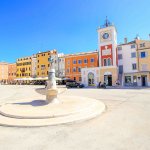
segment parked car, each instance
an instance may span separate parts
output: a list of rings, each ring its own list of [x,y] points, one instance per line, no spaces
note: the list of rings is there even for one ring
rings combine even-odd
[[[34,85],[45,85],[45,81],[39,80],[38,81],[34,81],[33,84]]]
[[[71,80],[68,82],[66,82],[66,87],[69,88],[83,88],[84,86],[84,85],[73,80],[71,82]]]

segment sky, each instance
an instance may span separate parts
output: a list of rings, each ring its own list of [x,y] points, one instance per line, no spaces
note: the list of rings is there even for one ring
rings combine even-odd
[[[125,37],[127,37],[129,41],[133,40],[138,33],[141,39],[149,39],[150,29],[150,0],[82,0],[0,0],[0,61],[10,62],[11,63],[15,62],[17,58],[22,57],[29,56],[36,53],[53,49],[57,49],[59,53],[69,54],[74,53],[80,52],[91,51],[98,49],[98,39],[97,28],[101,25],[103,25],[107,15],[108,16],[108,20],[116,26],[118,34],[118,43],[123,43]]]

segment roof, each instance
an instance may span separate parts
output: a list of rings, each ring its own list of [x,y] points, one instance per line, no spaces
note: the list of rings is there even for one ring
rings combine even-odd
[[[41,54],[51,52],[55,51],[56,52],[58,51],[55,49],[51,50],[48,50],[44,52],[39,52],[36,54]]]
[[[129,42],[117,45],[119,46],[126,45],[135,44],[136,43],[135,39],[134,41]]]
[[[78,53],[72,54],[68,54],[64,55],[64,57],[75,56],[88,54],[98,53],[98,51],[96,49],[95,51],[85,52]]]

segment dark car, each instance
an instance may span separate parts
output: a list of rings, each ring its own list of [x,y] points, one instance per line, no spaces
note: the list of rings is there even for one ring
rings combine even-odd
[[[34,81],[33,84],[34,85],[45,85],[45,81],[39,80],[38,81]]]
[[[84,85],[73,80],[72,82],[71,80],[68,82],[66,82],[66,87],[69,88],[83,88],[84,86]]]

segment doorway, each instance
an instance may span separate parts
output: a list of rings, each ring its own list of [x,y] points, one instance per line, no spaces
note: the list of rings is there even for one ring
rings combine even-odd
[[[88,76],[88,86],[93,86],[94,84],[94,74],[93,73],[89,73]]]
[[[104,82],[105,82],[107,86],[112,86],[112,75],[104,75]]]
[[[141,76],[141,78],[142,86],[146,86],[147,84],[147,76]]]

